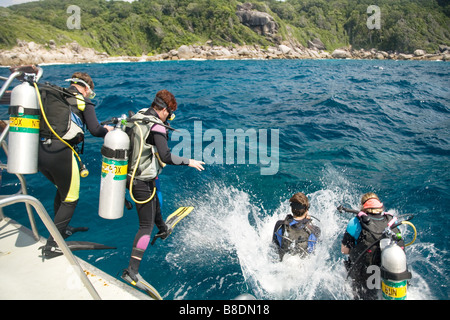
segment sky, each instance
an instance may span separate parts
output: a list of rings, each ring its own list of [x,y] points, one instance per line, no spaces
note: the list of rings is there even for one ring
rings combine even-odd
[[[39,0],[0,0],[0,6],[2,7],[6,7],[11,5],[24,3],[26,2],[37,1]],[[126,1],[131,2],[135,0],[123,0]]]
[[[16,4],[18,4],[26,2],[34,1],[36,0],[0,0],[0,6],[5,7]]]

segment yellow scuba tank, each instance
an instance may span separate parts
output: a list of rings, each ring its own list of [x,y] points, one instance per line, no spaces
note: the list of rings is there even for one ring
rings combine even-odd
[[[12,89],[10,106],[9,110],[10,116],[10,125],[8,143],[8,155],[7,172],[15,174],[32,174],[38,171],[39,128],[40,126],[40,113],[37,95],[35,89],[26,81]]]
[[[108,132],[104,139],[104,143],[101,150],[102,156],[102,165],[100,191],[99,206],[99,216],[106,219],[117,219],[123,217],[123,210],[125,202],[126,185],[128,166],[128,153],[130,145],[130,140],[127,134],[119,126],[112,131]]]

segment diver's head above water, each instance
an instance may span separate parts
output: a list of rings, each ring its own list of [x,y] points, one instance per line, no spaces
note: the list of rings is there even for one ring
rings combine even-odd
[[[310,206],[309,201],[307,197],[304,193],[300,192],[298,192],[291,197],[289,201],[290,201],[291,211],[294,217],[294,219],[302,219],[306,217]]]
[[[164,89],[157,92],[154,100],[151,105],[151,106],[156,112],[161,120],[164,122],[168,120],[173,120],[175,116],[173,112],[177,110],[177,103],[175,98],[173,94],[167,90]]]

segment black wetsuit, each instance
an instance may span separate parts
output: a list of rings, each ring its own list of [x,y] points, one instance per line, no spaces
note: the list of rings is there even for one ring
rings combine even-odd
[[[306,218],[299,220],[294,219],[293,215],[288,214],[284,220],[279,220],[276,222],[273,234],[272,242],[277,249],[281,261],[286,253],[295,254],[303,257],[304,256],[313,252],[316,246],[316,242],[319,238],[321,233],[321,229],[313,224],[311,218]],[[297,230],[290,235],[288,235],[287,228]],[[292,242],[296,242],[296,245],[292,246]]]
[[[139,229],[134,239],[130,262],[128,270],[133,274],[137,274],[141,260],[147,248],[154,225],[156,225],[159,231],[164,233],[167,229],[161,213],[158,197],[154,196],[152,200],[144,204],[136,203],[139,220]],[[168,146],[168,136],[167,131],[161,132],[163,130],[154,130],[152,128],[146,140],[147,143],[155,146],[161,159],[165,164],[174,165],[189,165],[189,159],[177,156],[172,154]],[[155,185],[155,179],[147,181],[142,181],[138,179],[134,179],[133,188],[133,197],[140,202],[150,198],[153,192]],[[151,107],[144,113],[147,115],[152,115],[159,118],[156,112]],[[129,188],[130,178],[128,175],[127,182],[127,188]],[[153,128],[158,125],[150,124]],[[159,125],[161,129],[163,127]]]
[[[57,187],[56,195],[54,201],[54,223],[64,238],[68,236],[66,232],[67,227],[74,213],[79,198],[80,178],[78,163],[72,150],[56,138],[49,139],[41,138],[38,156],[38,167],[40,172],[51,182]],[[81,113],[81,118],[92,135],[98,137],[104,137],[108,130],[99,124],[95,111],[94,105],[88,98],[84,98],[85,102],[85,109]],[[78,93],[77,87],[71,86],[67,91]],[[48,245],[55,245],[51,235],[48,240]]]
[[[373,300],[378,298],[378,289],[368,288],[368,279],[372,277],[372,273],[367,271],[368,266],[381,266],[381,250],[378,241],[382,236],[384,231],[394,216],[387,213],[377,214],[372,214],[368,213],[367,217],[371,219],[365,219],[357,217],[352,218],[349,223],[341,243],[346,247],[350,249],[349,256],[349,260],[344,263],[352,280],[352,287],[355,299]],[[401,240],[397,242],[400,247],[404,247],[404,241]],[[394,228],[392,232],[400,233],[399,228]]]

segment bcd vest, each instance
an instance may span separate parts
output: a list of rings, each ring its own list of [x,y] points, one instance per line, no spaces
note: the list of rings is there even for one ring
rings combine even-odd
[[[311,222],[311,219],[306,219],[299,221],[295,220],[290,214],[284,221],[284,233],[281,245],[282,248],[286,250],[292,254],[296,254],[303,255],[311,253],[314,249],[317,239],[317,235],[314,234],[314,228]]]
[[[361,217],[360,216],[361,232],[356,242],[356,246],[350,251],[349,258],[352,263],[356,262],[356,259],[365,251],[364,256],[360,258],[353,270],[356,272],[361,272],[371,265],[381,266],[381,249],[378,243],[369,248],[372,244],[381,238],[384,231],[388,226],[388,223],[394,218],[390,213],[385,213],[374,215],[371,214]]]
[[[78,93],[72,93],[66,89],[51,85],[47,85],[40,88],[42,103],[45,115],[52,129],[56,132],[58,136],[72,145],[76,145],[84,140],[84,135],[85,127],[84,118],[82,114],[85,108],[85,104],[84,97]],[[40,123],[40,137],[47,138],[56,138],[43,119]]]
[[[143,120],[147,119],[149,121],[132,121],[128,122],[126,131],[130,138],[130,152],[128,170],[128,176],[132,174],[136,166],[138,161],[141,142],[143,142],[143,148],[140,159],[139,165],[134,178],[143,181],[148,181],[156,178],[161,172],[165,165],[159,158],[156,147],[153,145],[146,142],[153,125],[158,124],[165,125],[158,117],[151,115],[146,115],[144,114],[147,109],[142,109],[130,118],[133,120]]]

